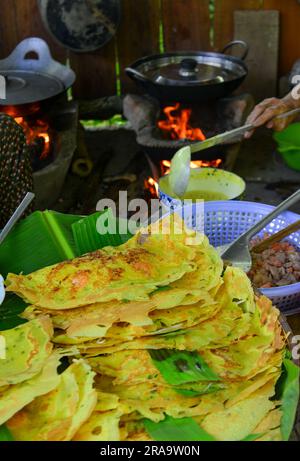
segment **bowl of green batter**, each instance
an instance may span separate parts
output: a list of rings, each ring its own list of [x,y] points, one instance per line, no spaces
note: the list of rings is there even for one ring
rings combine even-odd
[[[245,191],[246,187],[245,181],[236,174],[220,169],[206,167],[202,168],[191,169],[190,180],[186,191],[183,197],[176,197],[170,187],[168,175],[163,176],[159,182],[159,199],[167,207],[172,207],[182,206],[182,200],[190,200],[194,202],[198,200],[207,201],[213,201],[236,200],[241,199]]]

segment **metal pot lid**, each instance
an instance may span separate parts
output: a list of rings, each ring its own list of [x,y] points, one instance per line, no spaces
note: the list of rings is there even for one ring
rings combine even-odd
[[[15,105],[31,103],[55,96],[63,92],[65,88],[62,82],[58,79],[54,77],[37,73],[22,71],[5,71],[1,70],[1,75],[4,76],[6,83],[6,98],[2,101],[7,105]]]
[[[209,53],[203,53],[198,55],[174,55],[151,60],[140,65],[137,70],[144,75],[154,83],[162,85],[172,85],[172,86],[216,84],[222,83],[233,80],[243,75],[245,71],[243,67],[232,61],[225,56]]]
[[[56,61],[51,56],[48,45],[41,39],[36,37],[23,40],[7,58],[0,61],[0,76],[4,76],[6,94],[4,99],[0,99],[0,105],[17,105],[28,104],[44,100],[60,94],[72,85],[75,80],[75,75],[72,70]],[[35,58],[28,54],[34,52]]]

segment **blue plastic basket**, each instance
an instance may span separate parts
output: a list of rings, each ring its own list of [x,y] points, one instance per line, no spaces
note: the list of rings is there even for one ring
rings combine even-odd
[[[188,227],[195,228],[197,223],[203,223],[205,233],[214,247],[230,243],[270,212],[275,208],[268,205],[249,202],[227,201],[222,201],[218,202],[204,202],[204,224],[202,215],[203,207],[201,204],[186,205],[176,211],[181,213]],[[277,306],[286,316],[300,312],[300,283],[296,283],[291,285],[273,288],[258,290],[263,294],[272,300],[273,304]],[[284,212],[270,223],[259,235],[261,235],[265,232],[272,234],[286,227],[290,224],[300,219],[300,216],[292,212]],[[293,234],[286,239],[288,241],[300,250],[300,231]]]

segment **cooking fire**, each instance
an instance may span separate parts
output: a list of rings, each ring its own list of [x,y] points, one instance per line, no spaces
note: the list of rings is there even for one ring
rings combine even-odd
[[[158,121],[158,126],[166,139],[177,140],[179,139],[196,140],[202,141],[206,139],[206,137],[200,128],[193,128],[190,121],[192,114],[192,110],[189,108],[181,108],[179,102],[173,106],[166,106],[163,111],[165,118]]]
[[[30,147],[32,146],[36,146],[38,154],[40,160],[47,158],[50,152],[51,148],[50,137],[48,132],[49,126],[44,120],[38,119],[32,123],[28,121],[23,117],[16,117],[15,120],[23,129],[26,136],[27,143]]]
[[[157,180],[152,177],[149,177],[144,180],[144,188],[149,194],[151,198],[158,198],[158,177]],[[197,160],[191,162],[190,167],[193,169],[204,167],[216,168],[220,168],[222,163],[222,159],[216,159],[211,161],[205,160]],[[160,166],[161,176],[164,176],[170,173],[171,161],[167,160],[160,161]]]
[[[212,161],[206,160],[198,160],[192,161],[189,166],[193,169],[204,167],[219,168],[221,165],[222,161],[221,159],[218,159],[214,160],[210,160]],[[162,172],[162,176],[169,174],[171,165],[171,161],[168,160],[164,160],[160,162],[160,167]]]
[[[37,104],[33,104],[24,111],[16,106],[5,106],[3,112],[13,117],[16,122],[22,127],[29,147],[32,155],[35,159],[42,160],[46,159],[51,154],[51,149],[50,128],[48,123],[44,120],[40,114],[40,106]]]
[[[157,126],[161,131],[165,139],[172,140],[178,140],[182,139],[192,141],[204,141],[206,137],[202,130],[198,127],[192,127],[191,122],[192,112],[192,108],[181,108],[180,102],[175,104],[176,105],[166,106],[163,110],[164,118],[158,121]],[[149,177],[144,180],[145,191],[149,194],[151,198],[156,198],[158,195],[158,177]],[[195,169],[196,168],[207,167],[218,168],[222,165],[222,160],[218,158],[213,160],[197,160],[191,162],[191,168]],[[171,163],[169,160],[161,160],[159,163],[159,167],[160,175],[163,176],[169,174]]]

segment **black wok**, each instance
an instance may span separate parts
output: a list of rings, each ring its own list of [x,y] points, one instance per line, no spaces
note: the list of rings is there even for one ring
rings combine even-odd
[[[169,53],[147,56],[133,63],[130,67],[126,68],[127,75],[131,78],[145,91],[150,95],[163,102],[196,102],[226,97],[240,86],[248,74],[248,69],[244,61],[248,53],[248,45],[242,41],[235,41],[229,43],[224,49],[222,53],[208,52],[179,52]],[[245,49],[241,58],[225,54],[228,49],[238,45]]]

